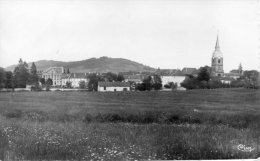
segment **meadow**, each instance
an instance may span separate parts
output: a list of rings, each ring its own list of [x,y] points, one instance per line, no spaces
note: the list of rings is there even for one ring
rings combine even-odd
[[[244,89],[218,89],[213,90],[169,91],[125,92],[108,92],[104,93],[94,92],[4,92],[0,93],[0,159],[11,160],[118,160],[179,159],[229,159],[256,158],[260,157],[260,91]]]

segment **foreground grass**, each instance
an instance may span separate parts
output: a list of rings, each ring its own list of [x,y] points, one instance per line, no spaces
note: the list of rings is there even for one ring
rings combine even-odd
[[[97,123],[85,125],[81,124],[59,124],[47,122],[39,124],[24,122],[11,126],[6,126],[3,128],[8,140],[10,158],[15,159],[29,159],[33,160],[37,159],[41,160],[52,159],[69,160],[73,159],[80,160],[88,160],[92,159],[105,160],[160,159],[206,159],[247,158],[256,158],[259,154],[259,132],[250,130],[239,130],[223,126],[208,126],[189,124],[185,124],[181,126],[171,125],[150,124],[144,125],[139,125],[122,123],[112,124],[103,124]],[[240,151],[237,148],[239,144],[244,144],[257,149],[249,153]]]
[[[11,160],[19,159],[42,160],[70,160],[74,159],[79,160],[124,160],[157,159],[210,159],[257,158],[260,154],[260,134],[259,91],[253,90],[195,90],[197,91],[154,92],[112,93],[59,92],[11,93],[0,93],[0,159],[7,158]],[[238,150],[239,143],[255,149],[250,152],[245,152]]]

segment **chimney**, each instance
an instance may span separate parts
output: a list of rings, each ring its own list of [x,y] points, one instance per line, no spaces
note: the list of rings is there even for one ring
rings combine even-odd
[[[75,77],[75,72],[74,74],[74,79]]]

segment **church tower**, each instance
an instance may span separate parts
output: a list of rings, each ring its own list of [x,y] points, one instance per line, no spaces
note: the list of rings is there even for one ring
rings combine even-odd
[[[211,75],[213,76],[222,77],[224,76],[223,63],[223,55],[221,51],[220,50],[219,42],[218,37],[217,35],[216,45],[215,46],[215,51],[214,51],[212,56],[211,71]]]

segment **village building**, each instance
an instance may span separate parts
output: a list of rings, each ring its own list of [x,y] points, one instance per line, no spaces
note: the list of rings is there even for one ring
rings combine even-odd
[[[190,75],[197,76],[198,74],[198,70],[195,68],[191,68],[185,67],[181,70],[176,69],[172,71],[174,72],[168,74],[164,73],[166,74],[160,76],[162,81],[162,86],[164,89],[164,86],[172,82],[177,85],[177,88],[181,87],[181,83],[185,80],[186,77]]]
[[[184,75],[170,75],[166,76],[161,76],[162,84],[163,89],[165,85],[171,83],[169,82],[174,82],[172,83],[177,84],[177,87],[180,87],[182,82],[185,80],[186,76]]]
[[[211,75],[214,77],[222,77],[224,76],[223,63],[223,54],[220,50],[219,42],[218,37],[217,35],[216,46],[215,44],[215,49],[212,55],[211,66]]]
[[[62,78],[62,86],[66,86],[67,82],[70,82],[71,83],[71,87],[76,88],[78,88],[80,83],[80,82],[84,81],[86,84],[88,81],[87,74],[85,73],[71,73],[64,75]]]
[[[42,72],[42,78],[44,78],[46,80],[50,78],[50,80],[51,78],[53,82],[53,86],[60,86],[62,85],[62,81],[61,79],[62,77],[65,73],[65,71],[63,67],[51,67],[43,71]]]
[[[137,84],[139,83],[143,83],[142,82],[145,77],[146,76],[139,74],[135,74],[137,75],[126,75],[124,76],[125,80],[125,82],[129,82]]]
[[[234,79],[236,79],[240,78],[243,74],[242,64],[240,62],[238,69],[234,69],[229,72],[230,73],[225,73],[225,77],[230,77]]]
[[[220,80],[220,82],[224,84],[231,84],[231,82],[235,80],[234,78],[230,77],[222,77],[218,79]]]
[[[130,83],[128,82],[98,82],[98,91],[103,92],[109,91],[113,92],[118,91],[130,91]]]
[[[184,67],[181,72],[180,74],[185,75],[190,75],[197,76],[198,72],[199,71],[195,68],[192,68]]]

